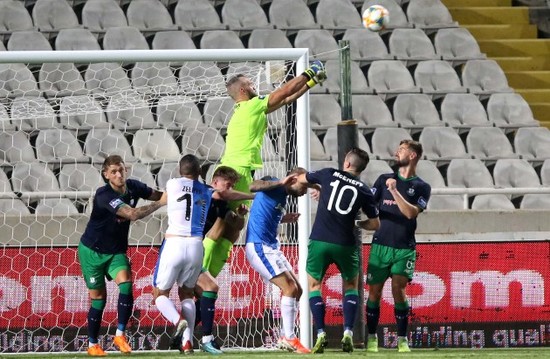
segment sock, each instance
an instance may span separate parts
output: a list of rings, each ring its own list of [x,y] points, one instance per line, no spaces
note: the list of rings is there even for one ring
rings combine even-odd
[[[232,250],[233,244],[232,242],[225,238],[220,237],[217,241],[216,246],[212,255],[212,259],[209,267],[206,267],[212,276],[215,278],[217,277],[225,265],[229,257]]]
[[[372,302],[369,300],[367,300],[367,320],[368,334],[370,335],[374,335],[376,334],[379,321],[380,313],[380,302]]]
[[[119,289],[118,306],[118,316],[117,335],[123,335],[130,318],[132,314],[133,308],[133,303],[132,282],[123,282],[118,285]]]
[[[343,304],[344,326],[344,330],[352,330],[353,328],[357,312],[358,296],[358,290],[346,290],[344,297]]]
[[[407,337],[407,331],[409,311],[409,306],[408,301],[406,301],[402,303],[395,303],[395,307],[394,312],[396,320],[397,328],[397,333],[398,337]]]
[[[203,336],[207,336],[212,334],[215,314],[215,304],[217,297],[217,293],[208,291],[205,291],[200,301],[200,310],[202,317],[202,321],[203,325],[202,326]]]
[[[204,255],[203,258],[203,268],[208,269],[208,271],[210,267],[212,262],[214,250],[218,242],[206,236],[203,240]]]
[[[201,306],[201,297],[196,297],[195,300],[195,326],[197,326],[202,321]]]
[[[312,314],[313,320],[318,332],[324,332],[325,328],[325,324],[324,320],[325,314],[325,305],[321,296],[321,291],[312,291],[309,295],[309,299],[310,307]]]
[[[282,296],[281,299],[281,311],[284,336],[288,339],[292,339],[296,336],[295,333],[295,323],[297,311],[296,306],[296,298],[292,297]]]
[[[98,335],[100,330],[102,318],[103,311],[105,307],[106,303],[106,299],[91,299],[91,306],[88,313],[88,331],[89,343],[93,345],[98,343]]]
[[[181,301],[182,311],[182,316],[186,319],[188,323],[188,327],[184,330],[183,336],[182,343],[186,344],[187,340],[192,342],[194,329],[195,319],[195,304],[192,298],[188,298]]]
[[[166,319],[173,324],[177,325],[181,317],[172,301],[166,296],[160,294],[155,300],[155,304],[157,308]]]

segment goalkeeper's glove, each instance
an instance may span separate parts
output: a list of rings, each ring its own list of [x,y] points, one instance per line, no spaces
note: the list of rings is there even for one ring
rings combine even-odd
[[[313,79],[313,77],[319,73],[319,72],[324,71],[324,66],[322,62],[318,60],[317,60],[312,63],[311,63],[310,67],[305,70],[302,74],[303,75],[309,80]]]
[[[309,87],[307,88],[311,88],[318,84],[322,85],[322,84],[327,78],[326,72],[323,70],[324,71],[319,71],[313,78],[309,80],[306,84]]]

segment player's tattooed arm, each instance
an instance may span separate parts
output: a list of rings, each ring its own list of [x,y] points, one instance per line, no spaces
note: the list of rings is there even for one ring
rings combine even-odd
[[[163,194],[163,192],[157,190],[153,190],[153,191],[147,200],[156,201],[160,200]]]
[[[120,217],[133,221],[144,218],[158,209],[167,204],[162,199],[143,206],[135,208],[133,208],[127,205],[124,205],[119,208],[116,213]]]

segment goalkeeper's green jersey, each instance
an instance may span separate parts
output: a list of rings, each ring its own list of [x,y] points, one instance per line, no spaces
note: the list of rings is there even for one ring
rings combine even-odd
[[[263,163],[261,157],[261,152],[263,141],[267,128],[267,120],[268,96],[258,96],[249,100],[240,102],[235,105],[233,114],[228,124],[226,141],[225,152],[221,160],[221,164],[232,166],[247,167],[253,169],[263,168]]]

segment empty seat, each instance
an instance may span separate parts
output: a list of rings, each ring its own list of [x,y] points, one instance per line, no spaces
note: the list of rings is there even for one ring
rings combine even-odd
[[[317,23],[325,29],[337,29],[362,28],[362,19],[356,8],[350,0],[320,0],[317,6],[316,15]]]
[[[462,86],[458,74],[451,65],[447,61],[437,60],[420,61],[415,69],[414,76],[416,85],[421,88],[422,92],[432,95],[444,95],[448,93],[464,93],[468,90]]]
[[[0,131],[12,131],[16,129],[14,124],[11,123],[10,118],[6,109],[3,104],[0,103]]]
[[[463,197],[459,195],[431,195],[428,204],[428,210],[433,211],[458,211],[467,209],[465,205]]]
[[[374,129],[378,127],[397,127],[397,123],[394,122],[390,111],[384,101],[378,95],[352,95],[353,115],[353,119],[358,120],[358,128]]]
[[[387,162],[383,160],[370,159],[365,170],[360,174],[360,179],[368,185],[372,187],[380,175],[385,174],[392,173],[394,172]]]
[[[416,27],[426,29],[436,29],[446,27],[457,27],[458,23],[454,22],[450,13],[446,6],[439,0],[416,0],[409,2],[407,9],[407,16],[410,22],[413,23]]]
[[[514,146],[517,154],[529,161],[543,161],[550,158],[550,130],[545,127],[525,127],[523,128],[519,128],[515,134],[514,141]]]
[[[127,26],[128,24],[126,16],[116,0],[88,0],[84,5],[82,12],[82,23],[86,28],[96,32],[101,31],[103,32],[112,27],[118,27]]]
[[[136,131],[133,142],[134,155],[139,159],[141,163],[153,165],[154,164],[161,164],[166,161],[171,162],[179,161],[180,157],[180,153],[177,144],[168,132],[164,129],[156,129],[152,130],[140,130]]]
[[[331,95],[310,95],[310,125],[313,130],[324,130],[334,126],[341,120],[341,109],[336,99]]]
[[[205,31],[200,41],[200,49],[243,49],[245,48],[242,42],[237,33],[231,30],[211,30],[209,31]]]
[[[351,90],[353,94],[359,94],[372,93],[373,91],[369,87],[366,79],[360,67],[358,62],[351,61],[350,65],[351,85]],[[317,86],[312,89],[321,89],[324,87],[331,93],[340,93],[340,62],[337,60],[328,60],[325,65],[326,70],[328,74],[334,74],[333,76],[329,76],[327,80],[321,86]]]
[[[26,134],[22,132],[8,132],[0,131],[0,165],[13,164],[20,162],[28,163],[31,162],[36,162],[34,151]]]
[[[389,23],[386,27],[390,29],[395,28],[412,27],[407,18],[402,8],[399,3],[394,0],[365,0],[361,8],[361,15],[369,7],[373,5],[380,5],[386,8],[390,15]]]
[[[360,61],[361,63],[365,62],[369,63],[374,60],[382,60],[391,59],[394,57],[389,54],[386,46],[379,33],[364,28],[354,29],[349,29],[344,33],[343,40],[348,40],[350,44],[351,59]]]
[[[200,159],[212,162],[217,162],[222,156],[225,146],[224,140],[219,131],[213,128],[204,128],[200,129],[193,129],[186,131],[182,139],[181,152],[187,154],[193,154],[200,158]]]
[[[483,106],[476,95],[472,94],[465,94],[451,93],[446,95],[441,104],[441,115],[442,121],[451,127],[458,129],[469,129],[478,126],[490,126],[491,124],[488,119],[487,114]]]
[[[294,43],[294,48],[309,48],[311,56],[317,59],[325,61],[325,60],[338,59],[338,52],[339,48],[337,42],[328,30],[322,29],[304,29],[298,31]]]
[[[498,92],[514,92],[508,85],[507,79],[503,71],[495,60],[470,60],[466,62],[462,71],[462,75],[463,85],[469,89],[473,93],[480,95],[486,95]]]
[[[251,30],[257,28],[268,28],[273,26],[268,23],[266,14],[256,0],[226,0],[222,8],[221,13],[223,23],[233,30]]]
[[[157,119],[158,125],[170,131],[181,133],[188,129],[193,129],[204,126],[201,113],[194,101],[184,96],[163,96],[159,101],[157,107]],[[205,109],[208,105],[208,101],[213,100],[212,98],[208,98],[205,107]]]
[[[507,196],[503,194],[487,194],[483,195],[476,195],[473,201],[471,206],[472,210],[490,210],[494,211],[509,210],[515,210],[515,206]]]
[[[4,98],[10,98],[22,96],[39,96],[40,94],[37,83],[31,71],[23,63],[14,63],[12,64],[0,64],[0,101]]]
[[[63,163],[89,162],[89,158],[83,154],[82,150],[76,138],[69,130],[61,129],[46,129],[40,131],[36,139],[37,158],[39,161],[57,165],[58,166]]]
[[[542,185],[547,186],[549,186],[550,184],[550,159],[544,161],[541,167],[540,172],[541,181]]]
[[[390,54],[396,57],[397,59],[406,61],[407,65],[416,63],[417,61],[437,59],[438,57],[432,44],[425,32],[420,29],[412,29],[403,28],[399,29],[395,29],[392,33],[389,40],[389,48]]]
[[[58,182],[53,172],[49,169],[47,165],[43,163],[17,163],[14,167],[11,179],[14,191],[24,193],[28,195],[33,192],[56,192],[60,191]]]
[[[500,128],[494,127],[475,127],[470,129],[466,138],[466,142],[468,153],[479,159],[486,161],[493,161],[502,158],[518,158],[517,154],[514,153],[512,146],[505,134]]]
[[[99,103],[98,103],[91,97],[85,95],[81,96],[69,96],[62,99],[59,112],[60,122],[65,128],[76,130],[88,130],[95,127],[107,127],[111,126],[107,123],[105,115]]]
[[[136,158],[133,156],[131,148],[127,140],[119,130],[115,129],[94,128],[87,134],[85,142],[84,149],[85,154],[91,158],[93,163],[103,163],[106,157],[110,155],[120,155],[126,163],[131,162],[135,162]]]
[[[333,168],[338,169],[339,167],[337,161],[310,161],[310,166],[309,171],[317,171],[326,168]],[[262,177],[256,176],[256,178],[260,178]]]
[[[131,80],[133,88],[139,92],[139,93],[152,95],[169,94],[174,94],[177,90],[178,87],[177,80],[171,67],[166,62],[137,62],[134,66],[131,72]]]
[[[117,63],[93,63],[88,66],[84,76],[86,84],[86,88],[94,94],[102,96],[107,96],[111,94],[118,93],[125,90],[129,90],[131,87],[130,81],[125,70]]]
[[[381,128],[383,127],[374,129],[372,140],[372,151],[375,156],[382,160],[395,160],[395,154],[400,142],[405,139],[412,140],[412,138],[409,132],[402,128]]]
[[[529,105],[520,94],[514,93],[492,94],[487,104],[487,112],[489,120],[495,124],[495,126],[508,129],[516,129],[520,127],[538,126],[540,124],[533,117],[532,111]]]
[[[417,164],[416,171],[416,175],[428,183],[429,183],[432,188],[441,188],[446,187],[444,179],[441,173],[437,167],[435,163],[429,160],[419,160]]]
[[[0,194],[1,192],[3,196],[8,196],[14,198],[15,198],[15,194],[9,193],[7,192],[13,192],[11,184],[6,174],[3,170],[0,169]]]
[[[214,30],[227,28],[226,25],[222,24],[219,16],[212,3],[208,0],[188,0],[184,1],[178,1],[178,2],[174,10],[174,14],[175,24],[179,25],[183,30],[194,31]]]
[[[161,30],[177,30],[178,26],[173,23],[172,18],[166,7],[159,0],[132,0],[129,5],[126,12],[129,25],[137,28],[141,31],[151,31],[153,32]]]
[[[13,31],[30,30],[34,29],[32,19],[29,13],[25,8],[23,2],[19,1],[0,1],[0,42],[4,42],[7,37],[10,36]]]
[[[137,162],[130,165],[128,169],[128,178],[138,180],[144,183],[148,186],[152,188],[156,188],[156,183],[152,173],[151,172],[149,166],[142,163]]]
[[[35,209],[35,214],[38,216],[66,216],[75,215],[79,213],[73,202],[66,198],[49,198],[47,199],[41,199],[38,203]]]
[[[327,161],[331,159],[331,154],[326,151],[318,136],[312,131],[310,131],[310,142],[309,146],[310,150],[310,161]],[[283,142],[283,138],[280,138],[279,142]],[[284,144],[280,144],[279,147],[284,147]],[[337,153],[333,153],[336,157],[337,157]]]
[[[448,187],[469,188],[494,188],[494,183],[489,171],[480,159],[454,159],[451,160],[447,169],[447,181]]]
[[[220,69],[214,62],[206,61],[200,62],[187,62],[180,67],[179,76],[180,90],[185,94],[190,96],[194,95],[205,96],[209,94],[215,94],[219,95],[226,92],[225,79]]]
[[[546,210],[550,209],[550,194],[526,194],[521,201],[520,205],[520,209],[529,210]]]
[[[338,160],[338,144],[337,131],[337,127],[333,127],[328,129],[323,139],[323,144],[324,148],[330,159],[331,155],[333,160]],[[370,147],[362,133],[358,132],[357,135],[358,142],[357,143],[358,147],[367,152],[367,153],[371,153]]]
[[[248,48],[292,48],[292,45],[289,40],[285,35],[283,31],[279,29],[254,29],[251,34],[249,38],[248,44]]]
[[[83,95],[87,93],[85,86],[85,83],[80,73],[73,63],[44,63],[41,67],[39,74],[39,83],[40,89],[46,97],[51,98],[79,95]]]
[[[103,50],[148,50],[149,47],[145,38],[139,30],[136,27],[128,26],[126,27],[112,27],[106,30],[103,42]]]
[[[388,97],[396,95],[400,93],[410,93],[419,92],[419,89],[415,85],[412,76],[405,66],[401,61],[387,60],[372,61],[372,63],[368,71],[368,84],[379,94]]]
[[[157,175],[157,184],[159,189],[163,190],[166,188],[166,184],[169,179],[181,177],[179,170],[179,166],[178,162],[167,162],[162,165]]]
[[[64,29],[60,30],[55,40],[55,50],[102,50],[98,42],[96,37],[87,29],[79,28],[74,29]]]
[[[61,29],[78,27],[79,23],[76,14],[66,0],[37,0],[32,11],[32,16],[34,24],[41,32],[56,32]]]
[[[84,191],[93,192],[98,188],[104,185],[105,181],[97,168],[90,164],[76,163],[78,164],[71,164],[67,163],[62,166],[59,173],[59,179],[60,189],[63,191]]]
[[[20,130],[29,131],[34,131],[42,129],[55,128],[59,128],[60,124],[57,122],[57,118],[55,112],[47,100],[41,97],[19,97],[13,101],[11,109],[11,117],[12,123],[16,125]]]
[[[269,8],[269,18],[271,23],[278,29],[289,31],[289,30],[312,29],[319,28],[319,25],[315,23],[314,17],[305,1],[285,0],[273,0]]]
[[[437,54],[441,56],[443,60],[449,61],[454,65],[473,59],[484,59],[486,56],[481,51],[476,39],[473,36],[466,28],[460,27],[454,28],[443,28],[439,30],[435,36],[434,42],[434,46]]]
[[[157,126],[148,104],[140,94],[129,92],[127,93],[117,93],[111,97],[106,109],[107,120],[117,129],[124,131],[133,131],[145,128],[153,128]]]
[[[494,181],[497,187],[508,188],[540,187],[540,181],[535,170],[526,160],[520,159],[499,159],[496,163],[493,172]]]
[[[394,101],[393,112],[394,121],[402,127],[417,132],[427,126],[444,126],[444,123],[440,120],[438,112],[434,104],[428,95],[424,94],[399,94]]]
[[[209,127],[213,127],[219,129],[226,129],[226,128],[233,113],[235,101],[228,97],[223,98],[207,98],[204,109],[204,123]]]
[[[152,41],[152,49],[156,50],[163,49],[195,49],[196,47],[193,41],[187,32],[183,31],[157,31]]]
[[[440,161],[449,161],[458,158],[471,158],[466,152],[464,144],[458,134],[454,129],[447,127],[425,127],[420,134],[419,141],[423,144],[424,154],[426,159]]]
[[[0,199],[0,213],[5,216],[23,216],[30,215],[30,211],[26,205],[19,199],[15,198],[10,199]]]
[[[12,33],[8,41],[7,46],[7,51],[27,51],[31,50],[36,51],[51,51],[52,47],[46,38],[41,32],[34,30],[27,30],[23,31],[16,31]]]

